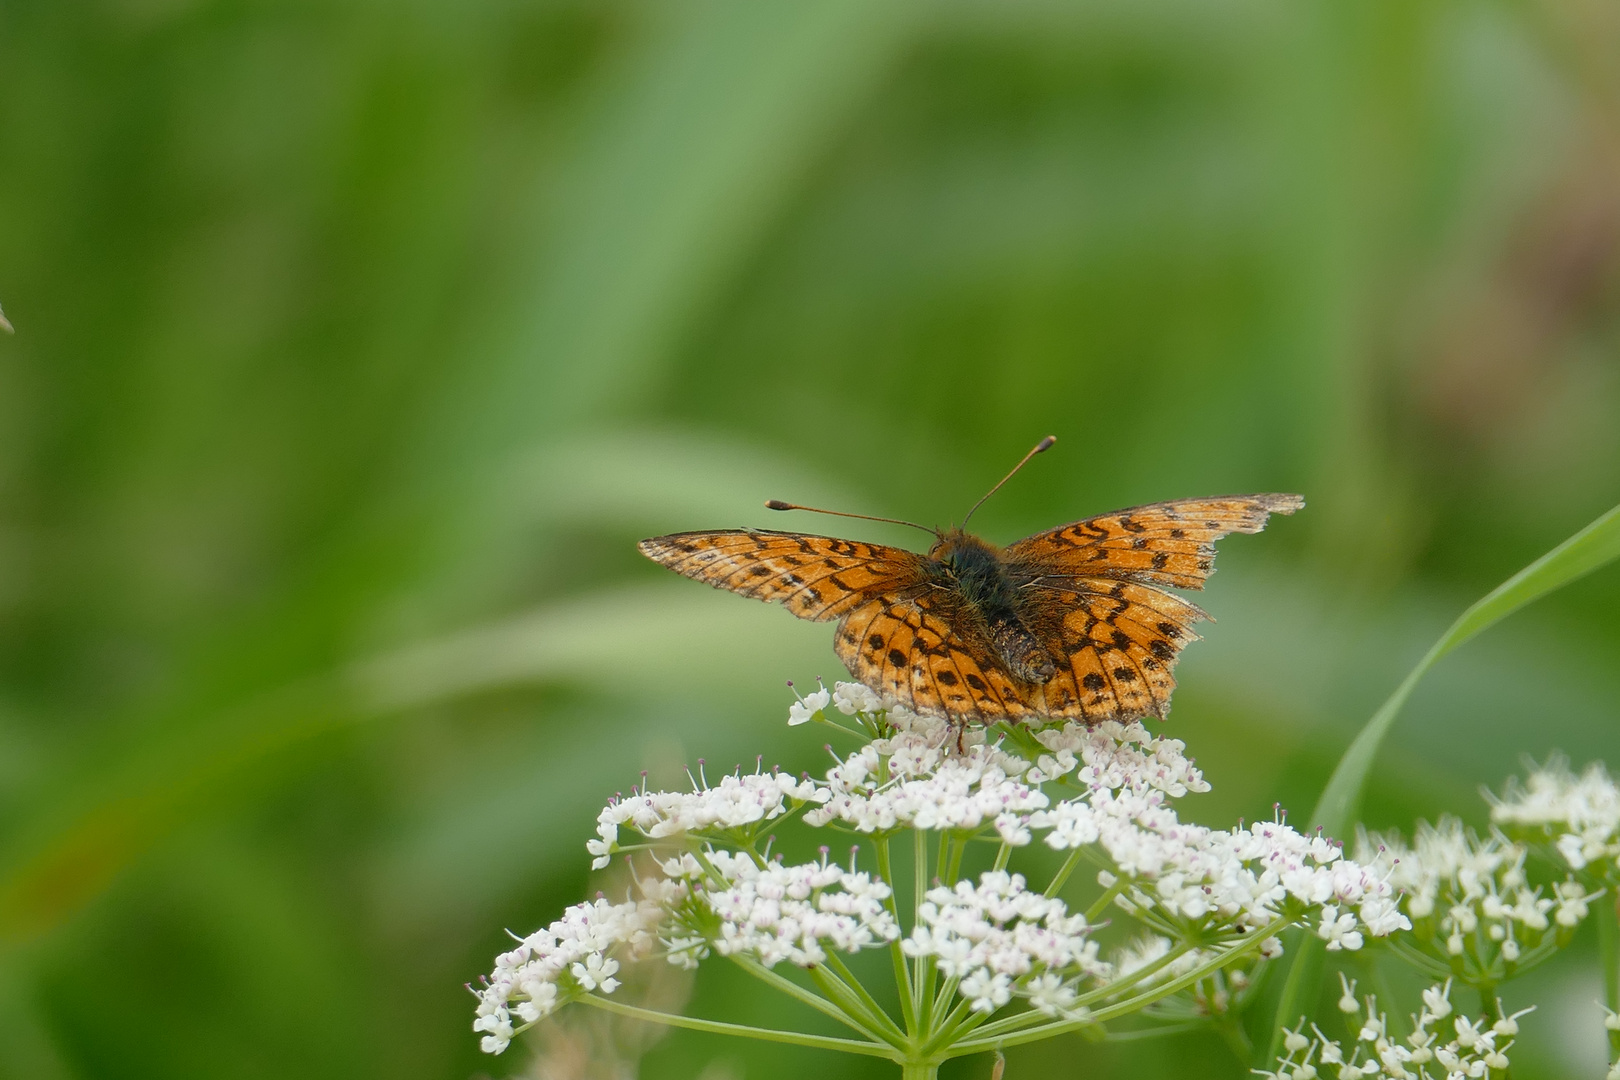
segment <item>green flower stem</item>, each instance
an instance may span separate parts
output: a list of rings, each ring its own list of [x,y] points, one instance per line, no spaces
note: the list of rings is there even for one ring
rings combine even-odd
[[[1358,958],[1361,962],[1364,982],[1372,987],[1380,1001],[1388,1003],[1399,1000],[1385,968],[1370,951],[1364,948]],[[1411,1032],[1410,1016],[1392,1008],[1386,1015],[1386,1031],[1392,1041],[1404,1041]],[[1492,1022],[1500,1018],[1492,1016]]]
[[[855,738],[863,743],[870,741],[872,737],[870,734],[855,730],[835,721],[826,718],[824,714],[818,712],[812,719],[818,725],[830,728]]]
[[[826,967],[839,978],[842,984],[859,998],[868,1017],[895,1038],[904,1038],[904,1034],[889,1015],[871,995],[860,981],[847,967],[838,955],[828,952]]]
[[[919,991],[922,995],[922,1008],[917,1031],[931,1040],[941,1026],[936,1020],[947,1006],[959,980],[956,976],[942,980],[938,990],[931,998],[927,994],[927,988],[935,985],[937,977],[937,958],[931,954],[923,958],[922,976],[919,980]],[[938,878],[945,887],[953,887],[959,878],[961,860],[968,838],[942,830],[937,860]]]
[[[879,1035],[836,1004],[805,988],[749,958],[732,956],[733,962],[750,974],[786,994],[869,1038],[881,1041]]]
[[[870,1037],[901,1049],[905,1048],[910,1040],[890,1022],[884,1023],[868,1015],[864,1004],[859,997],[832,972],[824,966],[816,966],[808,969],[808,974],[827,997],[842,1010]]]
[[[894,1047],[880,1043],[762,1028],[746,1025],[700,1019],[632,1006],[593,994],[588,994],[577,1000],[593,1007],[641,1021],[716,1034],[731,1035],[759,1040],[831,1050],[897,1060]]]
[[[1161,986],[1099,1010],[1085,1018],[1049,1023],[1004,1037],[983,1037],[955,1043],[950,1049],[951,1056],[961,1056],[1034,1041],[1096,1025],[1136,1011],[1198,982],[1228,965],[1235,959],[1258,948],[1261,942],[1275,935],[1288,926],[1291,920],[1284,916],[1247,936],[1243,943],[1225,950],[1204,964]]]
[[[1438,982],[1455,975],[1451,967],[1396,936],[1392,936],[1389,941],[1391,951]]]
[[[724,877],[712,865],[708,860],[700,844],[689,843],[686,850],[693,855],[695,861],[700,865],[711,882],[717,887],[724,888],[729,884]]]
[[[936,1036],[925,1049],[932,1050],[976,1030],[980,1041],[999,1037],[1047,1020],[1044,1014],[1031,1010],[988,1023],[989,1016],[982,1014],[963,1016],[967,1006],[964,1002],[951,1017],[951,1023],[942,1026],[943,1037]],[[1078,1009],[1117,995],[1123,990],[1149,978],[1197,947],[1183,940],[1163,956],[1127,976],[1078,996],[1073,1007]],[[1219,969],[1227,963],[1226,957],[1235,953],[1238,949],[1227,949],[1200,970],[1206,973]],[[1238,950],[1252,945],[1275,932],[1268,927],[1258,939],[1248,935],[1233,940],[1239,942]],[[1288,917],[1280,917],[1271,927],[1287,926]],[[1159,998],[1153,997],[1147,1003]]]
[[[1010,845],[1003,841],[999,846],[993,867],[994,871],[1004,871],[1010,858],[1012,849]]]
[[[1481,987],[1479,990],[1481,1017],[1484,1022],[1483,1026],[1488,1027],[1503,1019],[1503,1014],[1500,1000],[1495,992],[1495,987]]]
[[[961,1031],[964,1023],[971,1018],[969,1001],[961,1000],[946,1017],[932,1037],[924,1044],[923,1052],[928,1053],[941,1052],[950,1045]]]
[[[949,861],[945,872],[941,876],[942,881],[953,886],[960,878],[961,861],[966,848],[967,842],[966,838],[958,836],[953,837]]]
[[[976,1030],[981,1039],[991,1039],[1050,1020],[1046,1015],[1032,1009],[990,1023],[988,1014],[978,1013],[968,1014],[968,1003],[963,1001],[942,1028],[943,1038],[938,1036],[925,1047],[932,1050]],[[1133,972],[1128,976],[1079,996],[1075,1004],[1076,1009],[1114,995],[1151,976],[1190,951],[1194,946],[1183,942],[1159,959]]]
[[[960,980],[960,976],[951,976],[943,979],[933,1000],[930,1010],[930,1017],[944,1015]],[[931,1038],[943,1029],[945,1021],[929,1029]]]
[[[1104,1035],[1103,1042],[1123,1042],[1142,1041],[1198,1031],[1207,1030],[1207,1021],[1191,1021],[1181,1023],[1144,1028],[1125,1032],[1110,1032]]]
[[[1612,1012],[1620,1012],[1620,894],[1599,898],[1596,913],[1599,950],[1604,982],[1604,1004]],[[1609,1056],[1611,1061],[1620,1055],[1620,1032],[1606,1029],[1609,1045]]]
[[[1117,896],[1126,888],[1127,879],[1121,874],[1085,912],[1085,917],[1088,923],[1093,923],[1102,915]]]
[[[929,992],[936,982],[937,974],[937,959],[931,953],[919,958],[915,989],[917,997],[918,1024],[916,1031],[918,1039],[926,1039],[933,1033],[935,1021],[937,997]],[[941,829],[935,864],[935,880],[948,887],[954,884],[954,877],[947,876],[950,854],[954,846],[950,832]],[[923,854],[919,844],[918,853]]]
[[[921,906],[928,888],[928,836],[924,830],[913,828],[914,861],[913,886],[913,915],[911,925],[913,929],[919,924]],[[924,969],[924,957],[918,956],[912,961],[913,975],[911,988],[912,1000],[912,1016],[917,1019],[911,1030],[918,1032],[923,1030],[921,1020],[926,988]]]
[[[1082,857],[1082,847],[1074,847],[1055,875],[1044,893],[1047,898],[1055,897],[1077,867]],[[1087,919],[1089,923],[1092,917],[1088,912]]]
[[[935,1080],[938,1073],[938,1062],[914,1062],[906,1061],[901,1063],[902,1067],[902,1080]]]
[[[917,1031],[917,1016],[912,1003],[914,999],[909,966],[898,939],[889,944],[906,1030]],[[900,920],[893,890],[895,880],[893,875],[889,841],[887,837],[874,837],[873,841],[878,863],[880,877],[891,890],[886,902],[891,915],[899,925]]]

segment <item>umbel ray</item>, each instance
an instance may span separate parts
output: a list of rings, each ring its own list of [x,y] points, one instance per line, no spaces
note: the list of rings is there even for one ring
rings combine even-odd
[[[1090,723],[1165,715],[1175,683],[1171,673],[1181,648],[1198,637],[1190,628],[1208,614],[1165,588],[1199,590],[1213,570],[1214,542],[1229,533],[1259,533],[1272,513],[1291,514],[1305,504],[1298,494],[1251,494],[1161,502],[1094,516],[998,547],[958,527],[937,530],[895,519],[822,511],[773,500],[765,505],[776,510],[802,510],[907,525],[931,533],[936,540],[927,552],[797,532],[748,529],[684,532],[640,541],[640,552],[686,577],[766,602],[779,602],[800,619],[838,622],[834,650],[855,678],[881,696],[918,712],[967,723],[1071,718]],[[1029,460],[1056,442],[1048,435],[971,509],[967,518]]]

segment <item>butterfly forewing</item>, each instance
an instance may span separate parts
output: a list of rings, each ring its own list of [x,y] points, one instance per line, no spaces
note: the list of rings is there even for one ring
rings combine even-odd
[[[723,530],[683,533],[643,540],[637,547],[650,558],[692,579],[767,602],[779,601],[797,617],[823,622],[842,616],[873,596],[892,594],[918,584],[923,557],[903,549],[821,536],[759,530]]]
[[[1216,498],[1179,500],[1136,507],[1079,521],[1020,540],[1006,548],[1008,561],[1031,563],[1049,574],[1123,578],[1180,588],[1200,589],[1213,569],[1214,541],[1233,532],[1254,533],[1262,530],[1270,512],[1290,514],[1304,505],[1298,495],[1259,494]]]

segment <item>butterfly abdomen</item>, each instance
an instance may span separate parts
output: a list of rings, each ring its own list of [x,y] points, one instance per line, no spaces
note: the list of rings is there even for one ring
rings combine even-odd
[[[1009,672],[1024,682],[1040,684],[1047,682],[1058,671],[1051,654],[1014,615],[1005,619],[992,620],[989,625],[992,644]]]

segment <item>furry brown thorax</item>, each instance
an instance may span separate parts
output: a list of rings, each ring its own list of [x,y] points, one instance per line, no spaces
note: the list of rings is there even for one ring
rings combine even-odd
[[[1019,585],[1009,573],[1007,561],[1001,549],[971,534],[954,528],[943,531],[940,540],[929,550],[929,557],[958,590],[963,601],[984,620],[991,641],[1009,671],[1026,682],[1045,683],[1057,671],[1055,660],[1020,618],[1021,595]]]

